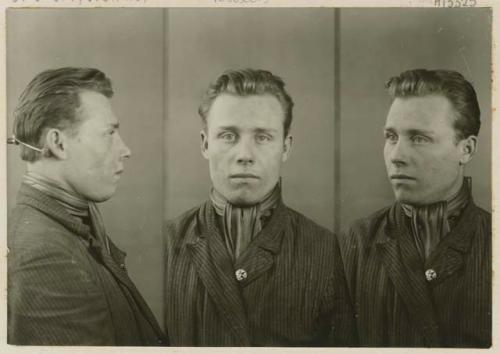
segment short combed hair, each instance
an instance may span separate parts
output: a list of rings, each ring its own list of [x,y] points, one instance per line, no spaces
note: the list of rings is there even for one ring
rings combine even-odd
[[[442,95],[448,99],[456,112],[456,118],[453,123],[456,134],[456,140],[459,141],[470,136],[477,136],[480,129],[480,110],[477,99],[476,93],[471,83],[464,78],[461,74],[455,71],[447,70],[437,70],[415,69],[406,71],[397,76],[393,77],[387,82],[386,86],[392,98],[399,98],[430,95],[435,94]]]
[[[215,82],[210,85],[204,96],[198,111],[203,121],[204,126],[206,127],[208,113],[213,103],[218,96],[225,93],[239,96],[262,95],[268,94],[274,96],[281,104],[284,114],[284,135],[287,136],[290,130],[292,119],[293,102],[292,99],[285,89],[285,82],[279,77],[266,70],[245,69],[239,70],[228,70],[218,77]]]
[[[30,145],[42,148],[44,144],[45,131],[50,128],[73,131],[77,128],[79,121],[75,111],[81,105],[79,93],[86,91],[92,91],[100,93],[109,98],[113,96],[111,81],[104,73],[96,69],[66,67],[57,69],[44,71],[37,75],[28,85],[21,95],[17,106],[14,112],[14,133],[17,139]],[[41,153],[20,145],[22,160],[33,162],[41,158]]]

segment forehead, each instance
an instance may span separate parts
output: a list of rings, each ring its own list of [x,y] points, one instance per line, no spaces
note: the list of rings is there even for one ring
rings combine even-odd
[[[449,129],[454,130],[453,124],[455,119],[455,111],[447,98],[441,95],[426,95],[428,96],[415,97],[396,98],[393,102],[388,113],[386,123],[386,128],[390,128],[398,130],[411,129],[419,129],[434,130]]]
[[[207,119],[209,128],[214,128],[228,125],[242,127],[268,127],[276,129],[283,126],[284,118],[284,112],[279,100],[270,94],[261,95],[239,96],[228,94],[222,94],[215,99],[209,111]]]
[[[118,121],[112,109],[109,98],[97,92],[89,91],[84,91],[79,93],[80,105],[76,110],[76,113],[82,124],[103,125],[116,124]]]

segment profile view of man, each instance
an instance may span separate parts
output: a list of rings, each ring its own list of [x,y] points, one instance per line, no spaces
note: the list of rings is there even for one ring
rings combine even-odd
[[[68,67],[42,72],[33,79],[22,94],[15,112],[14,135],[9,141],[20,146],[22,160],[27,161],[27,170],[23,178],[15,206],[8,220],[8,342],[12,344],[33,345],[121,345],[137,346],[165,344],[166,339],[148,306],[128,276],[124,263],[125,253],[118,249],[108,237],[96,204],[112,198],[124,167],[124,162],[132,154],[120,137],[118,118],[114,115],[110,102],[113,92],[110,80],[100,70]]]
[[[332,233],[295,211],[285,206],[281,198],[280,177],[282,164],[289,157],[292,141],[290,133],[293,103],[280,78],[265,70],[244,69],[224,72],[208,89],[199,110],[203,124],[201,135],[201,152],[208,162],[213,187],[208,200],[201,205],[168,222],[166,226],[166,268],[165,321],[170,343],[175,346],[331,346],[351,345],[354,339],[352,309],[348,297],[337,240]]]
[[[436,347],[489,347],[491,343],[491,215],[473,203],[471,192],[471,177],[465,177],[465,167],[476,151],[480,124],[480,111],[474,87],[455,71],[418,69],[407,71],[390,79],[386,87],[393,99],[384,128],[385,138],[384,157],[388,175],[396,200],[394,204],[352,224],[341,238],[341,250],[346,269],[346,276],[355,308],[359,337],[361,346]]]

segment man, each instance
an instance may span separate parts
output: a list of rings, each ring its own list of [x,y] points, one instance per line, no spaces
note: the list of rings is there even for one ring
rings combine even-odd
[[[290,133],[293,103],[281,79],[267,71],[246,69],[229,71],[220,76],[207,91],[199,110],[204,125],[201,134],[201,152],[208,161],[213,188],[208,201],[169,222],[166,228],[166,268],[165,321],[171,345],[178,346],[340,346],[353,344],[353,320],[337,241],[333,234],[297,212],[285,206],[281,198],[280,177],[282,164],[289,157],[292,141]]]
[[[22,159],[27,162],[27,169],[18,195],[17,204],[9,218],[8,247],[8,341],[13,344],[34,345],[160,345],[165,343],[165,338],[151,311],[128,276],[124,264],[125,253],[118,249],[107,236],[101,217],[95,203],[107,200],[114,194],[126,160],[132,154],[118,133],[119,124],[109,103],[113,93],[110,80],[99,70],[84,68],[62,68],[42,72],[34,78],[22,94],[15,113],[14,136],[10,141],[20,145]]]
[[[394,204],[354,223],[340,240],[349,286],[355,307],[360,344],[364,346],[398,346],[489,347],[491,343],[491,215],[474,204],[472,199],[470,178],[464,176],[465,165],[471,160],[476,150],[480,123],[480,112],[475,92],[471,84],[459,73],[445,70],[419,70],[407,71],[389,81],[387,85],[389,93],[394,99],[386,120],[384,156],[388,175],[396,200]]]

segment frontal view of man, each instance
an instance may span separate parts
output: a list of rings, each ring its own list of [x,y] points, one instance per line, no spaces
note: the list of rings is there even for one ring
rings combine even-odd
[[[176,346],[278,346],[351,345],[354,339],[352,311],[348,297],[337,241],[333,234],[282,203],[280,183],[281,167],[289,156],[292,142],[290,131],[293,103],[281,79],[267,71],[247,69],[229,71],[221,75],[208,89],[199,110],[203,123],[201,152],[209,163],[210,174],[213,187],[208,201],[169,222],[166,228],[166,268],[165,321],[170,342]]]
[[[491,215],[474,204],[471,194],[471,179],[465,176],[465,167],[476,151],[480,124],[480,111],[473,86],[461,74],[452,71],[416,69],[405,72],[389,81],[387,85],[389,93],[394,99],[388,114],[384,130],[385,138],[384,156],[387,172],[396,200],[394,204],[354,223],[341,239],[341,249],[346,268],[348,283],[355,306],[360,344],[364,346],[410,346],[487,347],[491,346]]]
[[[20,145],[22,159],[27,162],[27,171],[23,178],[16,205],[9,218],[8,229],[8,342],[12,344],[37,345],[157,345],[165,343],[165,338],[152,313],[127,274],[124,262],[125,254],[115,246],[106,234],[103,222],[95,203],[107,200],[115,193],[120,176],[124,169],[124,161],[132,154],[118,133],[119,123],[109,103],[113,93],[110,80],[99,70],[84,68],[62,68],[42,72],[32,80],[21,96],[15,113],[14,136],[10,142]]]

